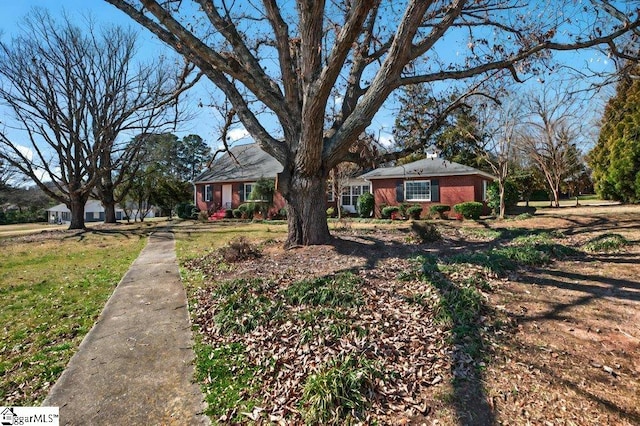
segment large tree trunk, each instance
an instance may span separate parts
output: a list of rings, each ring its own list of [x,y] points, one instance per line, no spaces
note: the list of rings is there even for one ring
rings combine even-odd
[[[113,192],[113,187],[110,188],[105,186],[103,189],[102,197],[101,201],[105,211],[104,223],[116,223],[116,216],[115,209],[116,203],[114,199]]]
[[[287,202],[288,236],[285,246],[289,248],[301,245],[313,245],[328,244],[331,239],[328,227],[326,213],[326,176],[320,172],[316,175],[308,176],[295,175],[289,178],[282,178],[281,184],[285,189],[283,195]]]
[[[85,211],[86,197],[72,196],[70,202],[68,206],[71,212],[71,221],[68,229],[72,230],[77,229],[85,229],[85,225],[84,216]]]

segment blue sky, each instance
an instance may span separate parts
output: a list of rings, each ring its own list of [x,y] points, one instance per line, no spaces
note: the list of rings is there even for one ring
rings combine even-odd
[[[169,55],[174,54],[163,43],[115,7],[102,0],[66,0],[62,1],[50,0],[0,0],[0,32],[4,41],[8,40],[19,31],[19,22],[34,7],[41,7],[47,9],[55,18],[65,12],[75,21],[90,16],[99,23],[115,24],[133,28],[139,33],[140,58],[142,59],[146,56],[157,56],[162,53]],[[175,133],[181,136],[194,133],[200,135],[212,147],[218,146],[216,127],[211,125],[213,115],[205,109],[195,107],[191,109],[195,114],[194,119],[180,126]],[[202,97],[203,99],[209,97],[209,91],[202,85],[190,94],[194,104]]]
[[[143,59],[145,55],[156,55],[163,53],[171,55],[171,51],[147,31],[140,27],[127,16],[113,6],[102,0],[0,0],[0,32],[5,40],[18,31],[18,24],[21,18],[25,16],[32,7],[42,7],[48,9],[54,17],[58,15],[64,11],[70,15],[72,19],[81,19],[88,14],[99,22],[129,26],[137,30],[140,36],[140,54]],[[195,116],[193,120],[183,125],[175,132],[179,135],[194,133],[198,134],[213,147],[218,147],[218,120],[209,109],[192,107]],[[369,129],[383,138],[390,138],[394,117],[387,112],[382,111],[374,119]],[[567,56],[570,62],[579,67],[590,61],[598,67],[606,67],[606,58],[598,54],[584,52],[580,53],[568,52]],[[212,90],[204,84],[189,95],[195,105],[201,98],[205,104],[209,101]],[[244,129],[236,129],[235,135],[243,135]],[[536,83],[531,81],[534,88]]]

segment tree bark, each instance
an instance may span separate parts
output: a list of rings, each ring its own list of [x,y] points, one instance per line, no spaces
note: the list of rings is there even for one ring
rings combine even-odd
[[[302,245],[313,245],[328,244],[331,240],[326,217],[326,177],[321,172],[310,176],[294,175],[289,178],[284,178],[282,184],[285,188],[283,195],[287,202],[288,236],[285,247],[289,248]]]
[[[79,196],[75,194],[72,194],[70,202],[68,206],[71,212],[71,221],[68,230],[85,229],[85,225],[84,216],[85,211],[86,197]]]
[[[115,211],[116,201],[115,201],[113,184],[109,181],[107,184],[103,184],[100,190],[101,196],[101,200],[105,213],[104,223],[116,223],[116,215]]]

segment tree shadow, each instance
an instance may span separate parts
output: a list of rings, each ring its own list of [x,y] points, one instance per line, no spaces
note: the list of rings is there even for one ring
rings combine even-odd
[[[496,420],[494,411],[489,403],[487,391],[484,385],[484,370],[489,361],[489,343],[486,339],[487,324],[483,322],[485,318],[493,317],[494,312],[480,293],[471,285],[456,282],[447,278],[440,269],[439,260],[443,255],[442,242],[416,245],[409,245],[394,241],[385,241],[370,235],[363,235],[356,238],[351,237],[347,239],[334,237],[333,245],[341,255],[362,257],[365,262],[365,269],[374,270],[381,260],[391,258],[414,259],[419,255],[424,263],[420,266],[422,279],[428,281],[437,292],[440,298],[438,317],[447,324],[451,330],[450,353],[452,385],[453,391],[451,397],[458,421],[465,425],[483,425],[494,424]],[[473,248],[477,249],[486,248],[489,244],[481,243]]]

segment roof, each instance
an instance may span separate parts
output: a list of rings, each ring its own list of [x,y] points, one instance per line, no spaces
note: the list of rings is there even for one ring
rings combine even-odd
[[[482,176],[492,180],[497,179],[490,174],[472,167],[449,161],[435,157],[431,157],[402,165],[391,167],[381,167],[359,176],[367,180],[378,179],[401,178],[437,177],[448,176],[473,175]]]
[[[241,181],[254,181],[261,178],[275,178],[277,174],[283,170],[283,166],[274,158],[261,149],[256,143],[251,143],[235,146],[230,149],[230,154],[225,154],[212,162],[210,167],[194,179],[195,183],[207,183]]]

